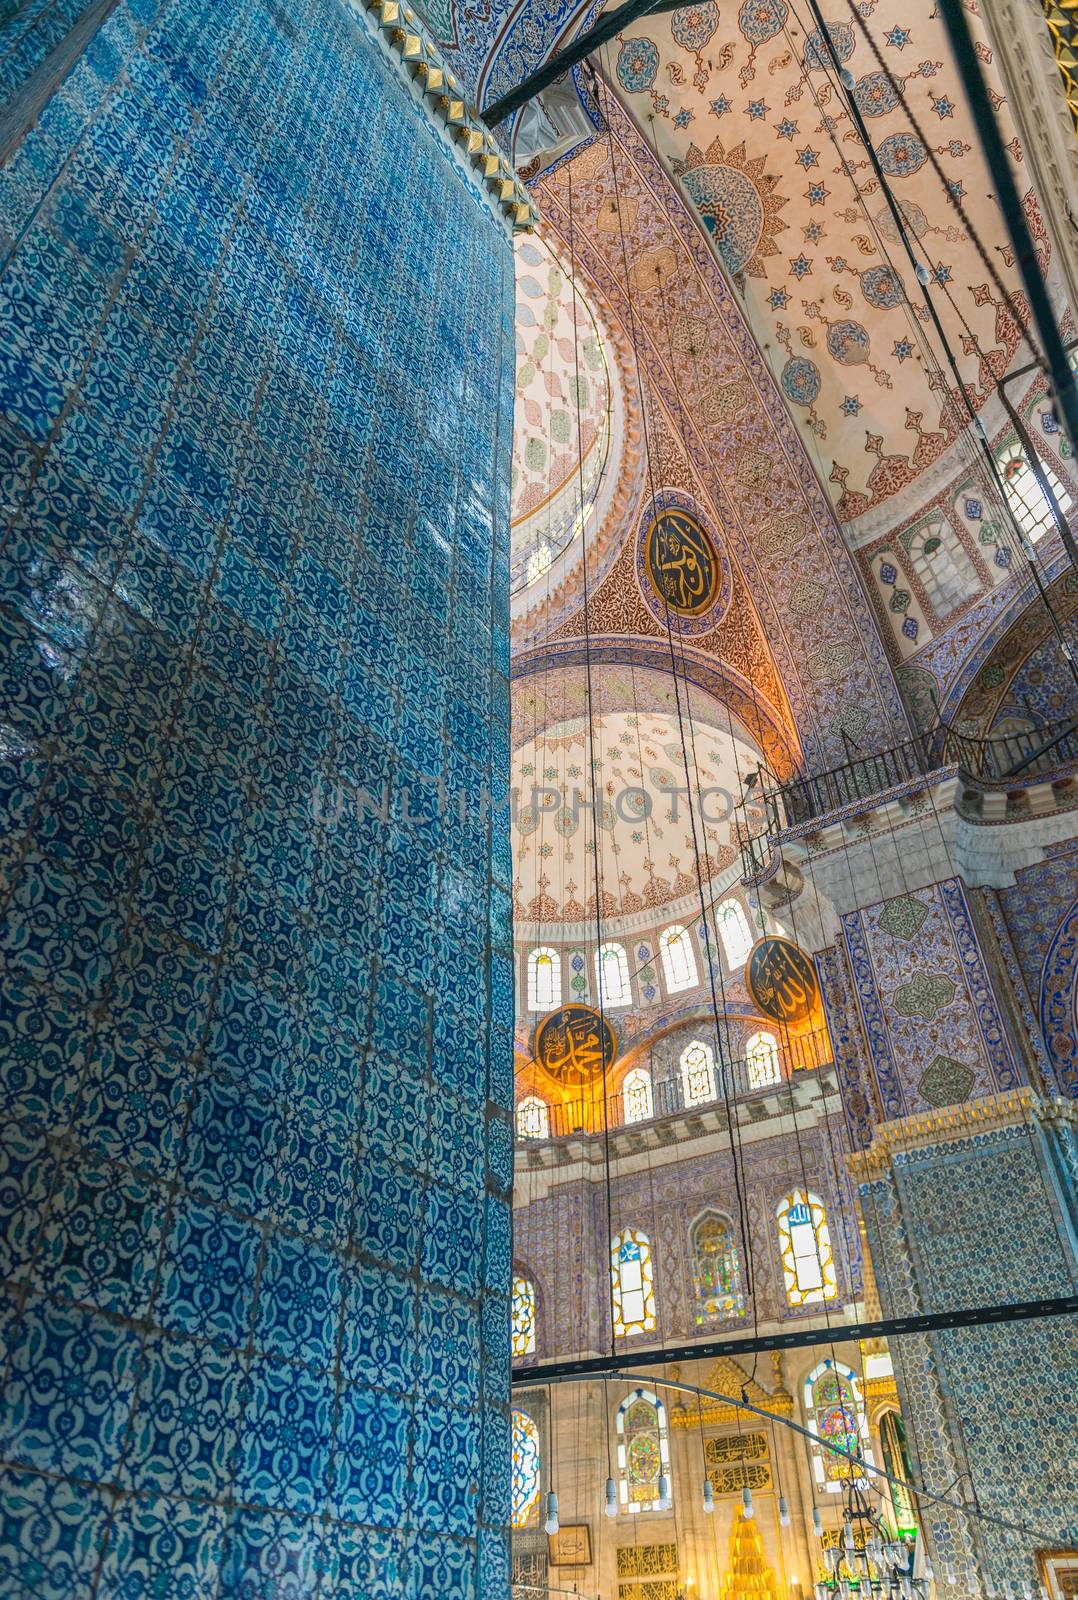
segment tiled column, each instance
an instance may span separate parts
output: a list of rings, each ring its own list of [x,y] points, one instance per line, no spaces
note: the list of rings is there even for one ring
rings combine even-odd
[[[297,1595],[496,1599],[508,1593],[508,1357],[512,1068],[508,829],[482,798],[503,789],[508,765],[507,568],[513,273],[506,235],[361,21],[331,0],[121,0],[13,151],[0,198],[0,506],[0,884],[1,894],[0,1228],[5,1363],[0,1595]]]

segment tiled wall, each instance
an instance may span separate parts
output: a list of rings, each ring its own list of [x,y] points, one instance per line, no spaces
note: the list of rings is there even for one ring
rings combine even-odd
[[[359,23],[331,0],[124,0],[16,151],[2,188],[0,670],[2,725],[0,1199],[6,1380],[0,1426],[5,1514],[0,1521],[0,1595],[502,1597],[508,1586],[508,1312],[512,989],[507,846],[478,797],[507,773],[507,547],[513,269],[508,245]],[[448,810],[421,773],[444,780]]]
[[[996,892],[1005,930],[1018,964],[1020,985],[1024,985],[1045,1049],[1047,1068],[1056,1091],[1071,1098],[1078,1096],[1078,1041],[1075,1037],[1074,1016],[1075,983],[1078,970],[1078,855],[1074,841],[1066,841],[1046,851],[1046,860],[1017,873],[1014,884]]]

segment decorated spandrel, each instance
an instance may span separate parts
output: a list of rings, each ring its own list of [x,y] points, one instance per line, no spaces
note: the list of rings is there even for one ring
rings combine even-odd
[[[534,1045],[535,1060],[555,1081],[566,1087],[582,1087],[590,1084],[613,1064],[616,1054],[616,1037],[609,1023],[598,1011],[584,1005],[568,1005],[546,1016],[536,1030]]]
[[[682,509],[669,509],[660,513],[651,524],[646,538],[646,559],[648,575],[655,590],[672,610],[687,616],[697,616],[713,605],[721,586],[721,570],[718,555],[710,537],[694,516]]]
[[[746,969],[746,985],[753,1002],[762,1014],[779,1023],[794,1025],[808,1022],[817,1012],[821,1003],[814,963],[796,944],[784,938],[769,936],[757,941],[750,953]]]

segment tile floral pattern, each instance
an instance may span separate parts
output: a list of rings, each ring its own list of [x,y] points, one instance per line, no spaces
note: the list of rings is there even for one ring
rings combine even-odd
[[[69,34],[83,6],[26,4],[0,26],[4,94],[67,39],[72,67],[9,157],[0,207],[0,693],[3,697],[0,1048],[0,1267],[6,1290],[0,1591],[43,1598],[389,1593],[487,1600],[507,1594],[509,1221],[512,991],[507,854],[476,797],[506,782],[513,261],[508,242],[360,21],[332,0],[241,0],[225,9],[193,0],[119,0],[90,41]],[[421,774],[440,776],[450,803],[441,812]]]

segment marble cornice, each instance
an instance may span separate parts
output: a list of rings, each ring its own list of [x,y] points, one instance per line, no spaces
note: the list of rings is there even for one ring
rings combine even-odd
[[[956,1140],[972,1139],[998,1129],[1063,1124],[1078,1128],[1078,1103],[1058,1097],[1045,1097],[1026,1085],[998,1094],[891,1121],[877,1128],[868,1149],[846,1154],[847,1165],[854,1182],[864,1183],[884,1175],[898,1156]]]

